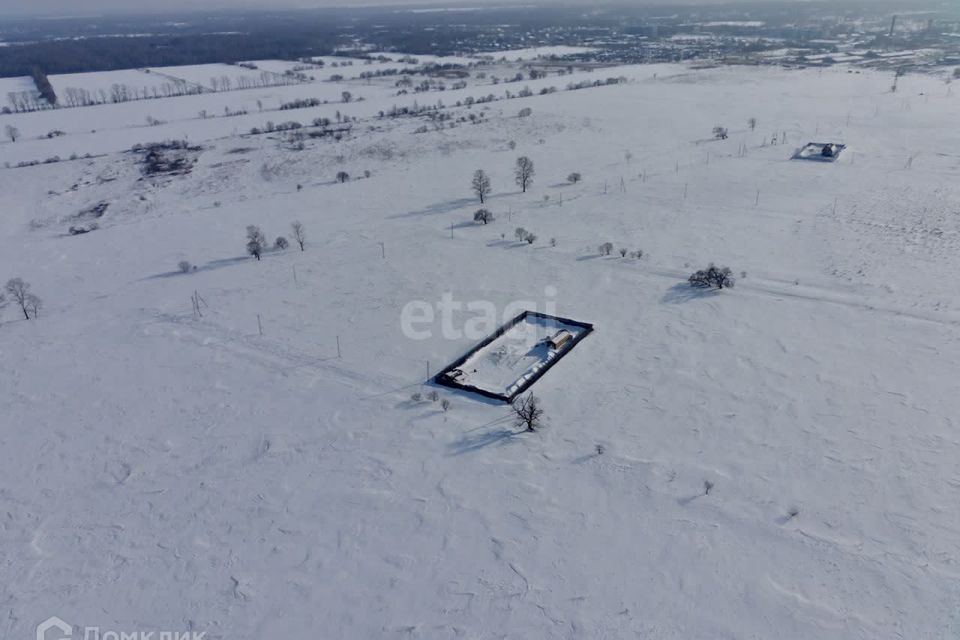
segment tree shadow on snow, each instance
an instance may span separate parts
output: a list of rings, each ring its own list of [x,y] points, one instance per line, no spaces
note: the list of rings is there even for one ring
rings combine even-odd
[[[471,453],[490,446],[503,446],[512,440],[519,432],[504,428],[473,435],[467,435],[460,440],[450,445],[451,455],[461,455]]]
[[[228,267],[247,262],[254,262],[257,260],[252,256],[247,255],[235,257],[219,259],[210,261],[203,265],[195,265],[191,271],[185,272],[179,270],[164,272],[141,278],[142,281],[175,277],[188,277],[192,274],[207,271]],[[288,253],[286,250],[270,250],[264,252],[261,256],[261,260],[265,260]]]
[[[707,299],[712,298],[720,292],[715,289],[708,289],[691,286],[689,283],[677,283],[666,292],[662,298],[662,302],[668,304],[681,304],[699,299]]]
[[[687,506],[702,497],[703,497],[703,494],[697,494],[683,498],[678,498],[677,503],[681,506]]]
[[[391,215],[387,217],[392,219],[440,214],[449,212],[455,209],[459,209],[473,203],[477,203],[477,198],[462,198],[458,199],[434,204],[423,209]]]

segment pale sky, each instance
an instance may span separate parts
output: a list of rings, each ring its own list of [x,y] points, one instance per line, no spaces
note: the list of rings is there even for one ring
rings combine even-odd
[[[513,4],[548,5],[553,3],[590,5],[592,0],[198,0],[0,0],[0,16],[27,16],[31,15],[64,17],[95,15],[102,12],[145,13],[234,9],[262,10],[295,8],[300,9],[306,8],[416,5],[449,6],[482,6],[493,7]],[[746,0],[613,0],[614,3],[645,5],[738,4]],[[935,4],[937,0],[901,0],[898,4]],[[760,0],[768,2],[799,3],[812,0]]]

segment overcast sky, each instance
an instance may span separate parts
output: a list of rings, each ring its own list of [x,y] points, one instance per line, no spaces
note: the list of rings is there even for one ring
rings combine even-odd
[[[232,9],[259,9],[263,10],[291,8],[295,9],[328,7],[393,6],[431,5],[436,6],[494,6],[514,4],[549,4],[552,0],[0,0],[0,15],[88,15],[105,12],[141,13]],[[675,2],[689,4],[691,0],[657,0],[656,4],[667,4]],[[584,4],[589,4],[591,0],[572,0]],[[650,3],[655,0],[635,0],[639,3]],[[555,0],[570,4],[571,0]]]
[[[0,16],[23,15],[88,16],[103,12],[141,13],[230,9],[266,9],[337,7],[393,5],[475,6],[497,6],[511,4],[529,4],[544,5],[553,2],[590,5],[590,0],[0,0]],[[732,0],[626,0],[638,4],[653,4],[658,5],[721,4]],[[901,0],[901,4],[927,3],[931,0]],[[811,0],[759,0],[797,3]],[[620,3],[625,0],[613,0]]]

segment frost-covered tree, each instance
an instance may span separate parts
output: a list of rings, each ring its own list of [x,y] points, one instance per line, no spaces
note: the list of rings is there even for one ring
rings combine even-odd
[[[544,410],[540,405],[539,399],[532,393],[528,395],[515,398],[512,404],[512,409],[514,416],[514,424],[519,427],[523,427],[527,432],[533,432],[540,428],[544,414]]]
[[[485,202],[485,198],[491,193],[492,188],[490,179],[486,172],[481,169],[479,169],[474,172],[471,184],[473,192],[479,197],[481,205]]]
[[[19,278],[13,278],[8,281],[5,286],[6,293],[9,293],[12,299],[20,308],[26,319],[36,318],[38,311],[42,304],[41,300],[36,296],[30,292],[30,284]]]
[[[583,176],[578,172],[574,172],[569,175],[567,179],[571,184],[575,184],[581,181]]]
[[[305,232],[304,225],[299,221],[294,221],[291,225],[292,230],[294,239],[298,244],[302,252],[305,250]]]
[[[289,242],[284,236],[280,236],[275,239],[274,245],[275,250],[286,250],[289,246]]]
[[[485,225],[494,220],[494,216],[489,210],[485,209],[480,209],[475,212],[473,218],[474,222],[481,223]]]
[[[193,269],[192,265],[189,261],[185,260],[181,260],[178,264],[178,268],[181,273],[188,273]]]
[[[733,288],[735,283],[731,269],[727,267],[718,267],[711,263],[707,269],[697,271],[688,278],[690,285],[695,287],[723,289],[724,288]]]
[[[725,127],[717,125],[713,130],[713,134],[716,139],[728,139],[728,129]]]
[[[600,245],[599,249],[599,253],[602,255],[608,256],[613,252],[614,246],[612,242],[607,242]]]
[[[524,241],[529,232],[525,229],[519,226],[515,231],[515,238],[519,241]]]
[[[528,107],[524,107],[519,111],[518,116],[520,118],[526,118],[531,116],[533,112],[532,108]],[[524,95],[520,97],[525,97]]]
[[[345,171],[339,171],[336,176],[336,180],[341,183],[346,183],[349,179],[349,174]]]
[[[247,244],[246,249],[249,254],[253,256],[259,261],[266,246],[266,240],[264,234],[258,226],[252,225],[246,227]]]
[[[19,137],[20,137],[20,133],[18,129],[12,125],[7,124],[5,128],[5,135],[9,138],[11,142],[16,142]]]
[[[524,193],[527,189],[532,183],[534,174],[535,174],[534,163],[527,156],[522,156],[516,160],[515,175],[516,184],[521,187]]]
[[[751,117],[750,119],[749,117],[747,124],[751,131],[755,130],[758,123],[757,119],[755,117]]]

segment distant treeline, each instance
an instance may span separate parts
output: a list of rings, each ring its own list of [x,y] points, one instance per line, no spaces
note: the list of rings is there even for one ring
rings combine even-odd
[[[309,11],[172,15],[132,18],[104,18],[96,20],[24,21],[0,25],[0,33],[10,46],[0,47],[0,77],[29,75],[36,66],[51,74],[269,59],[297,59],[334,53],[338,47],[350,49],[359,41],[379,50],[397,50],[414,54],[433,53],[443,55],[466,51],[529,46],[529,30],[566,23],[572,29],[582,29],[582,11],[518,7],[476,12],[467,25],[459,12],[410,12],[379,8],[326,9]],[[576,44],[552,31],[549,44]]]
[[[311,37],[295,37],[288,41],[254,34],[216,34],[212,35],[122,37],[103,37],[80,40],[49,41],[0,47],[0,77],[33,75],[35,69],[40,69],[47,74],[57,74],[116,70],[120,69],[230,62],[257,59],[295,59],[308,56],[327,55],[333,51],[333,38]],[[44,91],[38,82],[38,90]]]

